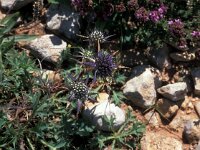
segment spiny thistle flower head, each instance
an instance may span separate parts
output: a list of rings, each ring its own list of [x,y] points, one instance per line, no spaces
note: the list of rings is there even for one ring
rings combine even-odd
[[[93,42],[100,41],[98,42],[102,43],[106,41],[106,38],[104,36],[103,32],[102,32],[98,30],[95,30],[92,32],[91,33],[89,36],[89,40],[91,41],[95,41]]]
[[[85,83],[81,82],[74,82],[70,83],[70,88],[69,86],[71,98],[78,100],[86,101],[84,100],[88,99],[89,89]]]
[[[93,50],[85,49],[81,48],[81,51],[79,52],[81,56],[78,55],[78,57],[82,57],[83,59],[87,59],[91,60],[92,59],[93,60],[94,55],[94,51]]]
[[[94,59],[96,61],[90,62],[86,62],[85,65],[87,65],[93,68],[95,72],[95,79],[96,77],[97,76],[103,78],[105,78],[109,76],[112,76],[112,72],[113,70],[116,66],[113,61],[113,59],[112,55],[109,54],[104,51],[100,51]]]
[[[68,74],[68,76],[71,80],[71,82],[69,84],[69,98],[70,102],[72,100],[76,100],[77,102],[77,115],[78,115],[80,111],[82,106],[84,105],[84,101],[87,100],[89,100],[93,102],[97,102],[92,98],[91,99],[90,94],[89,87],[87,85],[88,79],[90,78],[87,78],[85,82],[81,81],[80,80],[79,78],[81,74],[76,78],[75,78]]]

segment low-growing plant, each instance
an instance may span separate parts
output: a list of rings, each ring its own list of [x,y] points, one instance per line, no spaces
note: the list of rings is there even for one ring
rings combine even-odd
[[[195,47],[194,41],[198,43],[195,39],[198,37],[199,40],[199,19],[200,9],[199,11],[200,2],[197,0],[187,1],[155,0],[113,0],[115,1],[108,0],[104,0],[100,1],[96,0],[90,0],[86,1],[82,0],[71,0],[71,4],[77,12],[81,15],[83,19],[87,20],[89,25],[100,24],[104,24],[104,28],[108,29],[108,31],[113,32],[117,35],[122,37],[121,38],[122,43],[132,43],[141,44],[147,46],[155,46],[160,47],[163,43],[168,42],[172,43],[178,47],[182,49],[188,48]],[[176,35],[175,32],[180,32]]]
[[[140,122],[132,115],[130,110],[127,110],[126,114],[126,116],[127,114],[125,123],[121,126],[119,130],[115,131],[113,128],[113,122],[115,118],[106,118],[108,117],[104,116],[104,121],[109,125],[110,129],[113,129],[111,133],[104,133],[96,136],[95,137],[93,140],[92,146],[97,146],[101,149],[106,148],[108,145],[108,142],[112,150],[119,148],[124,149],[122,148],[131,149],[135,149],[139,147],[138,144],[139,141],[145,129],[145,125]]]
[[[138,143],[143,131],[144,126],[135,119],[129,112],[125,124],[117,131],[106,133],[98,130],[81,116],[81,106],[84,106],[85,101],[89,98],[91,93],[91,99],[95,99],[96,95],[101,92],[108,92],[113,98],[113,102],[119,105],[124,97],[119,89],[125,81],[125,77],[120,72],[120,70],[116,70],[117,66],[115,62],[114,57],[108,50],[102,50],[100,44],[105,41],[100,41],[101,37],[97,37],[94,42],[97,43],[86,48],[82,48],[74,59],[77,63],[73,61],[69,61],[70,64],[67,69],[63,69],[61,64],[57,65],[56,71],[60,73],[62,80],[58,83],[50,82],[48,76],[44,79],[42,71],[42,61],[35,59],[23,51],[19,51],[15,45],[16,41],[36,38],[35,37],[26,35],[16,36],[10,32],[15,26],[19,13],[6,17],[1,22],[3,28],[0,33],[0,67],[1,71],[0,82],[0,143],[0,148],[11,149],[29,149],[33,150],[38,149],[92,149],[101,148],[113,141],[112,147],[121,147],[120,143],[126,146],[134,148]],[[69,58],[76,54],[70,54],[72,48],[68,47],[65,52],[65,56]],[[106,120],[109,124],[112,129],[112,122],[114,118],[110,120],[107,118]],[[131,138],[133,146],[128,143],[129,136]],[[108,140],[104,139],[108,136]]]

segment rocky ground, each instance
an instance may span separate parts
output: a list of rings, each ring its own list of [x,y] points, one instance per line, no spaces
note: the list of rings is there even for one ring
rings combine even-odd
[[[200,70],[199,59],[196,51],[192,52],[178,50],[172,45],[167,44],[159,49],[154,49],[150,48],[145,50],[138,51],[139,47],[123,47],[124,51],[120,56],[122,65],[129,69],[128,79],[122,89],[123,92],[127,99],[124,104],[121,105],[121,109],[113,104],[110,104],[109,108],[118,112],[119,117],[117,121],[119,124],[125,120],[125,117],[122,111],[130,107],[137,118],[146,124],[146,132],[141,141],[141,150],[200,150]],[[21,43],[18,45],[21,49],[25,50],[35,57],[50,63],[51,64],[56,64],[61,56],[61,52],[69,44],[73,43],[76,39],[76,34],[78,34],[82,24],[79,21],[79,16],[69,7],[67,9],[61,5],[51,5],[41,11],[41,19],[33,20],[29,23],[19,20],[20,25],[14,30],[15,34],[33,34],[40,35],[39,37],[29,43]],[[1,0],[1,10],[0,19],[5,16],[7,11],[13,11],[20,10],[27,11],[23,6],[28,7],[33,0],[25,1],[12,5],[15,0]],[[45,71],[49,78],[52,82],[61,80],[58,74],[53,71]],[[107,94],[102,94],[101,100],[103,100],[98,107],[105,108],[107,98]],[[84,112],[86,116],[91,111],[89,106]]]

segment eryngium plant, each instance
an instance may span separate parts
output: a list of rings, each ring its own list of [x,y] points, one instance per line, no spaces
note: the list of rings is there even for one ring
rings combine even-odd
[[[113,56],[108,53],[104,51],[100,51],[99,53],[98,51],[96,58],[95,56],[94,61],[89,62],[85,62],[84,65],[86,65],[92,67],[94,71],[95,77],[94,77],[96,81],[96,77],[105,78],[110,76],[111,78],[113,70],[116,66],[114,62],[113,61]]]
[[[84,104],[84,102],[87,100],[91,100],[89,101],[95,102],[95,100],[89,96],[90,92],[89,94],[89,87],[87,85],[88,81],[88,77],[85,82],[78,79],[80,77],[76,78],[71,77],[73,76],[68,75],[68,76],[71,80],[71,83],[69,83],[69,91],[70,89],[69,95],[69,99],[70,101],[75,100],[77,101],[77,115],[79,114],[81,109]]]

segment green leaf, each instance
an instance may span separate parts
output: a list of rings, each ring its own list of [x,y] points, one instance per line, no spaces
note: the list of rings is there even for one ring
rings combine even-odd
[[[6,120],[2,118],[0,120],[0,128],[2,128],[7,121],[8,120]]]
[[[30,41],[33,40],[39,36],[33,35],[13,35],[15,36],[10,36],[4,39],[3,42],[7,42],[13,40],[14,40],[14,42],[26,41]]]
[[[18,12],[11,15],[9,15],[4,18],[0,21],[0,23],[3,27],[4,28],[0,28],[0,38],[5,34],[9,32],[10,32],[10,30],[14,27],[16,23],[18,18],[19,18],[19,13]]]
[[[112,98],[114,99],[114,103],[117,105],[121,103],[121,100],[125,98],[125,97],[122,92],[118,92],[114,91],[113,92]]]
[[[63,0],[48,0],[49,3],[56,4],[69,4],[69,1]]]
[[[126,79],[126,77],[122,74],[117,74],[117,76],[115,80],[116,83],[119,83],[124,84]]]

